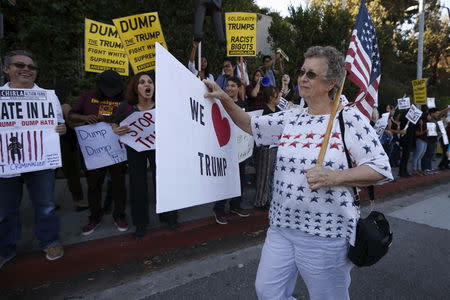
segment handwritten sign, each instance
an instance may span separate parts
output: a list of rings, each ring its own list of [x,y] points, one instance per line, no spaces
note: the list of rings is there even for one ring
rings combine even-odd
[[[427,98],[427,107],[430,108],[436,108],[435,102],[435,98]]]
[[[87,170],[92,170],[120,163],[127,160],[125,148],[120,142],[118,136],[114,133],[110,124],[103,122],[102,122],[91,125],[87,125],[75,127],[76,134]]]
[[[422,104],[426,104],[427,100],[427,92],[426,85],[427,79],[422,78],[422,79],[413,80],[412,82],[413,88],[414,100],[415,104],[421,105]]]
[[[240,195],[240,190],[238,160],[236,140],[236,127],[222,106],[219,100],[213,99],[205,99],[204,95],[207,91],[205,84],[197,79],[188,69],[160,45],[156,43],[156,59],[158,67],[156,71],[156,113],[158,120],[155,125],[158,136],[156,151],[157,193],[157,213],[169,211],[235,197]],[[173,82],[177,82],[177,88],[173,88]]]
[[[405,97],[397,99],[398,105],[399,106],[397,106],[399,110],[408,109],[412,106],[411,105],[410,98],[408,97]]]
[[[428,122],[426,124],[428,132],[427,131],[427,136],[435,136],[439,135],[437,133],[436,123]]]
[[[157,11],[152,13],[148,13],[130,16],[122,18],[114,19],[113,22],[119,34],[128,56],[134,72],[135,73],[151,70],[155,68],[155,42],[158,42],[162,45],[167,48]]]
[[[128,125],[130,129],[128,133],[120,137],[120,141],[130,147],[139,152],[150,150],[154,150],[156,148],[155,135],[155,110],[153,110],[134,112],[120,123],[120,126]]]
[[[113,25],[106,24],[88,19],[85,19],[85,71],[100,73],[106,70],[111,69],[124,76],[129,76],[129,65],[128,58],[125,51],[116,29]]]
[[[422,115],[422,111],[415,106],[416,105],[411,105],[411,106],[406,115],[406,118],[411,122],[415,124],[417,124],[418,121]]]
[[[256,56],[256,47],[257,13],[252,13],[230,12],[225,14],[225,22],[227,42],[227,56]]]
[[[61,110],[59,102],[53,90],[33,89],[0,89],[0,175],[11,175],[41,170],[57,168],[61,166],[61,157],[59,139],[59,135],[55,130],[58,120],[58,116],[62,120]]]
[[[249,158],[253,154],[254,144],[254,140],[253,136],[247,133],[239,128],[237,128],[236,142],[237,144],[238,162],[240,163],[245,160]],[[263,110],[259,110],[255,111],[247,112],[251,117],[256,116],[261,116],[263,112]]]

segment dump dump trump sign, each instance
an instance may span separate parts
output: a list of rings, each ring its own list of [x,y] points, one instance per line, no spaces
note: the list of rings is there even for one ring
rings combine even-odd
[[[115,26],[124,45],[134,72],[136,73],[151,70],[155,68],[155,41],[167,48],[157,12],[148,13],[130,16],[113,20]]]
[[[5,175],[11,175],[47,169],[53,169],[61,166],[61,157],[59,139],[59,134],[54,130],[58,123],[58,114],[61,114],[59,103],[54,91],[39,89],[0,89],[0,176]]]
[[[207,91],[206,86],[159,44],[156,44],[157,65],[156,72],[156,100],[157,104],[156,109],[156,134],[158,138],[156,145],[156,156],[157,200],[156,211],[159,213],[207,203],[238,196],[240,195],[239,173],[236,144],[236,127],[217,99],[205,99],[204,95]],[[177,89],[173,88],[173,82],[177,82]]]
[[[89,19],[85,19],[85,71],[100,73],[106,70],[111,69],[124,76],[129,76],[129,65],[128,58],[118,34],[116,28],[112,25],[94,21]]]
[[[225,20],[227,44],[227,56],[256,56],[256,38],[257,18],[257,14],[251,13],[232,12],[230,13],[225,13]]]

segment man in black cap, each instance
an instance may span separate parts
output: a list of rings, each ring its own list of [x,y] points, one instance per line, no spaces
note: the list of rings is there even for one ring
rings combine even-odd
[[[83,122],[86,124],[94,124],[98,122],[112,122],[111,117],[117,108],[123,100],[123,84],[120,75],[116,72],[112,70],[107,70],[100,74],[96,89],[88,91],[81,95],[77,102],[69,113],[69,118],[75,122]],[[123,231],[128,230],[128,224],[125,217],[126,198],[125,177],[125,163],[119,163],[105,167],[86,171],[88,187],[88,198],[91,215],[90,215],[88,224],[82,228],[82,235],[88,235],[93,233],[100,224],[103,214],[101,203],[101,194],[103,182],[107,171],[110,173],[112,182],[112,189],[114,206],[113,217],[118,230]]]

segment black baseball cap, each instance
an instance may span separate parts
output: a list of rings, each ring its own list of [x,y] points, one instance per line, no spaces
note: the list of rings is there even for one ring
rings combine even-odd
[[[114,96],[120,94],[123,90],[123,85],[122,80],[119,74],[116,72],[112,70],[106,70],[100,74],[98,81],[98,87],[103,94],[110,96]]]

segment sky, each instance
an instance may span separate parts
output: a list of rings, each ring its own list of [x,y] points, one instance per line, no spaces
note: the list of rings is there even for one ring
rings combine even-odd
[[[269,8],[273,11],[275,11],[279,12],[281,16],[285,17],[288,16],[288,7],[291,3],[294,7],[298,7],[300,5],[304,6],[307,2],[307,0],[255,0],[255,2],[260,8],[265,7]],[[450,0],[441,0],[441,6],[445,6],[450,8]],[[444,9],[442,13],[446,13]],[[426,0],[423,1],[426,2]]]

